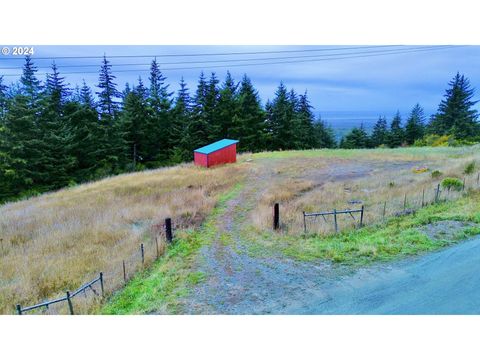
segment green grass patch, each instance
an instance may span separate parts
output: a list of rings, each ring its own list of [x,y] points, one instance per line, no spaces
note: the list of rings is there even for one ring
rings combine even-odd
[[[310,261],[317,259],[322,259],[338,263],[353,265],[364,265],[379,261],[388,261],[437,249],[453,243],[451,240],[435,239],[429,237],[422,229],[425,225],[447,220],[454,220],[474,224],[460,228],[455,234],[453,242],[480,234],[480,192],[471,192],[467,196],[455,201],[442,203],[426,207],[411,215],[393,218],[383,224],[368,226],[358,230],[351,230],[327,236],[310,235],[304,236],[287,236],[283,235],[263,236],[259,242],[264,243],[271,242],[285,254],[299,260]]]
[[[237,184],[232,190],[220,197],[216,206],[206,221],[199,230],[177,233],[175,242],[168,249],[166,254],[152,265],[148,270],[138,273],[126,286],[111,297],[101,311],[102,314],[142,314],[155,312],[162,313],[179,313],[181,298],[187,295],[190,287],[205,280],[206,276],[203,272],[194,272],[193,268],[199,249],[204,245],[210,243],[216,235],[216,218],[225,211],[225,203],[239,194],[243,184]]]

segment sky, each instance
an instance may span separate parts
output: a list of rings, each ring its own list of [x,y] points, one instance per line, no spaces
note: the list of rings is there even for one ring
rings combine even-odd
[[[54,57],[60,72],[65,74],[66,80],[73,87],[84,79],[95,90],[101,58],[77,58],[92,56],[130,56],[149,55],[145,57],[110,58],[118,86],[121,91],[127,82],[134,85],[140,76],[148,84],[148,65],[156,54],[171,90],[176,91],[182,75],[187,83],[192,94],[195,90],[199,75],[202,69],[207,76],[213,71],[222,82],[228,69],[238,82],[245,73],[250,77],[263,103],[272,98],[280,82],[300,93],[307,92],[316,113],[341,118],[343,114],[350,118],[363,114],[392,116],[397,110],[406,115],[417,102],[423,106],[427,114],[435,112],[443,96],[448,83],[457,71],[466,75],[474,88],[480,87],[480,46],[460,46],[437,48],[422,46],[385,46],[381,47],[337,46],[194,46],[34,46],[33,61],[39,68],[39,78],[43,79]],[[4,81],[7,85],[18,78],[23,62],[22,56],[0,55],[0,76],[5,75]],[[230,54],[247,52],[255,54]],[[251,65],[265,62],[267,65]]]

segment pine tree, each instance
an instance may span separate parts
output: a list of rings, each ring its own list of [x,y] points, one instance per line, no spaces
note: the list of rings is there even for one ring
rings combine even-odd
[[[192,160],[193,155],[190,148],[191,141],[188,130],[190,125],[192,113],[191,106],[191,100],[186,83],[182,76],[180,83],[180,88],[178,92],[172,112],[172,122],[170,136],[172,141],[171,156],[172,162],[175,163]]]
[[[343,138],[340,144],[341,148],[351,149],[362,148],[369,148],[369,140],[368,135],[365,130],[362,124],[359,128],[355,127]]]
[[[405,139],[405,132],[403,128],[401,123],[402,121],[399,111],[398,110],[392,121],[390,126],[390,130],[388,138],[388,146],[392,148],[398,147],[402,145],[404,143]]]
[[[335,135],[333,129],[325,122],[319,117],[317,121],[313,124],[313,128],[314,140],[315,141],[314,146],[316,148],[335,148],[336,144]]]
[[[147,121],[148,126],[146,132],[146,162],[151,162],[152,166],[168,162],[168,158],[171,149],[174,145],[170,137],[172,123],[170,113],[172,106],[172,101],[171,96],[174,94],[168,91],[169,85],[165,83],[166,78],[162,73],[155,58],[151,63],[150,72],[150,86],[148,94],[148,102],[151,109],[151,115]]]
[[[465,139],[476,136],[480,134],[480,127],[477,121],[478,117],[477,111],[472,108],[477,102],[472,100],[475,90],[471,88],[469,80],[463,75],[457,74],[449,83],[449,87],[446,91],[444,97],[439,106],[437,113],[429,125],[429,132],[440,135],[453,135],[458,139]]]
[[[386,118],[382,115],[377,121],[374,126],[371,136],[371,141],[370,139],[371,144],[373,147],[377,147],[382,145],[386,145],[388,143],[389,135],[388,127]]]
[[[187,130],[188,134],[187,135],[190,140],[188,151],[192,151],[197,148],[206,145],[209,141],[209,123],[208,116],[205,110],[206,106],[207,83],[203,71],[200,75],[199,80],[193,101],[191,122],[190,123]]]
[[[215,125],[217,126],[218,138],[232,138],[233,136],[232,130],[233,126],[234,118],[239,116],[239,97],[237,93],[238,84],[235,83],[229,71],[227,73],[226,78],[219,91],[216,113]]]
[[[101,68],[99,74],[99,82],[97,86],[101,90],[96,93],[98,96],[98,103],[101,119],[111,123],[116,116],[119,109],[119,104],[117,99],[121,97],[121,93],[116,89],[117,84],[114,82],[116,78],[112,73],[111,67],[112,67],[110,63],[104,55]]]
[[[258,93],[254,88],[249,78],[245,74],[242,79],[238,93],[238,110],[232,121],[233,123],[231,132],[233,139],[240,139],[239,147],[239,151],[260,151],[265,149],[265,111],[262,109]]]
[[[288,149],[294,148],[293,129],[294,121],[293,120],[295,112],[295,94],[291,92],[287,94],[287,89],[282,82],[275,93],[275,98],[271,104],[267,112],[267,127],[269,135],[269,147],[271,150]]]
[[[220,94],[218,86],[219,81],[215,73],[212,73],[206,87],[205,98],[204,112],[205,120],[207,124],[208,134],[207,138],[209,142],[219,141],[222,137],[221,130],[221,125],[218,120],[219,118],[219,109],[218,107]]]
[[[151,108],[149,108],[147,100],[147,92],[140,77],[139,82],[137,86],[126,95],[121,118],[122,126],[122,130],[128,149],[128,159],[132,160],[130,168],[135,169],[137,164],[145,161],[145,160],[153,157],[148,146],[148,138],[147,134],[150,129],[149,120],[152,118],[151,113]]]
[[[417,103],[412,110],[407,120],[405,128],[405,140],[408,145],[413,145],[416,140],[420,139],[424,136],[425,128],[425,117],[423,108]]]
[[[296,105],[295,124],[295,131],[294,129],[295,141],[294,148],[300,149],[315,148],[314,123],[314,115],[312,111],[313,108],[310,103],[307,96],[307,92],[303,93],[305,94],[299,96],[298,101]]]

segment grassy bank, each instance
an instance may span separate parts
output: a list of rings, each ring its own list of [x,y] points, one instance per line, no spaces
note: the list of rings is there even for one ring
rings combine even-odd
[[[365,265],[373,262],[394,260],[405,256],[418,254],[427,251],[435,250],[480,233],[480,191],[470,193],[455,201],[441,203],[423,208],[411,215],[392,218],[384,224],[365,227],[359,230],[350,230],[337,234],[326,236],[309,235],[305,236],[264,236],[260,241],[269,246],[279,248],[287,255],[300,260],[312,260],[321,259],[339,263],[354,265]]]
[[[220,197],[217,205],[200,229],[192,231],[186,231],[178,234],[175,243],[169,248],[164,257],[160,258],[149,270],[139,274],[123,289],[114,295],[102,310],[102,314],[143,314],[152,312],[161,313],[177,313],[180,308],[180,299],[186,295],[191,287],[204,279],[204,274],[192,271],[198,251],[204,245],[209,244],[216,235],[216,217],[226,210],[225,205],[227,201],[238,195],[242,185],[236,185],[232,190]]]

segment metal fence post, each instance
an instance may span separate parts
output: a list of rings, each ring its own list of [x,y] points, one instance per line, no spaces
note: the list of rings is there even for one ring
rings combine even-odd
[[[334,221],[335,231],[337,234],[338,230],[337,217],[337,213],[336,209],[333,210],[334,214]]]
[[[364,205],[362,205],[361,210],[360,223],[360,227],[363,227],[364,210]]]
[[[104,287],[103,276],[103,272],[100,272],[99,279],[100,279],[101,291],[102,297],[104,297]]]
[[[307,232],[306,221],[305,211],[303,211],[303,217],[304,229],[304,233],[305,233]]]
[[[71,300],[70,293],[69,291],[66,291],[66,295],[69,308],[70,314],[73,315],[74,315],[73,305]]]
[[[126,285],[127,281],[126,268],[125,264],[125,260],[123,260],[123,270],[124,282]]]
[[[142,243],[140,247],[141,253],[142,265],[144,265],[144,244]]]
[[[22,315],[22,309],[20,304],[18,304],[17,303],[16,308],[18,315]]]
[[[279,204],[277,203],[274,204],[273,213],[273,228],[274,230],[278,230],[279,228]]]
[[[173,239],[172,227],[172,223],[171,218],[167,218],[166,217],[165,222],[166,239],[168,243],[172,243]]]

